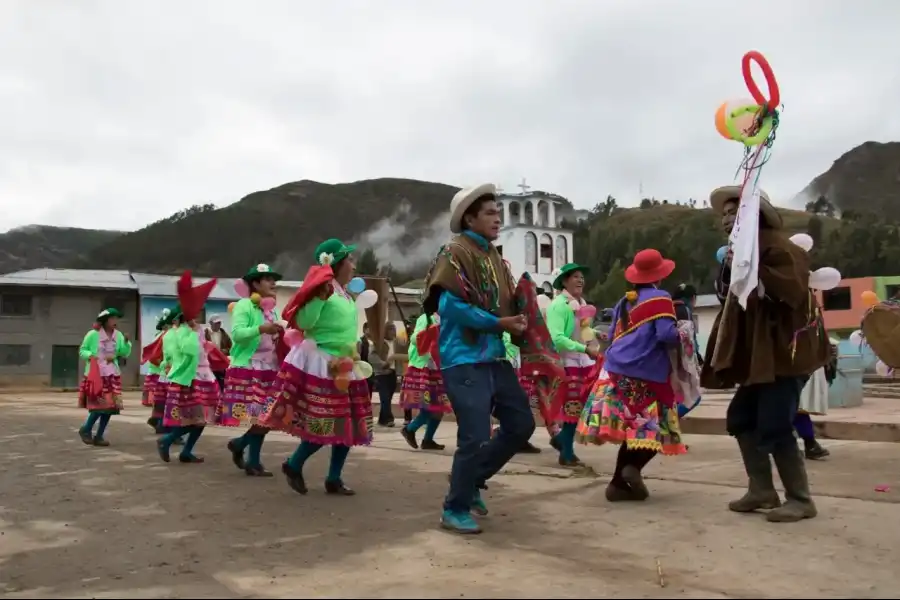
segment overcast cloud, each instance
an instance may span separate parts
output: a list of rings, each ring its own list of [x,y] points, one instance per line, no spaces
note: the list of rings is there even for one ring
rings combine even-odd
[[[761,181],[777,201],[784,203],[844,152],[861,142],[900,140],[900,39],[900,3],[883,0],[742,0],[369,0],[2,0],[0,8],[0,231],[30,223],[133,229],[195,203],[229,204],[254,191],[305,178],[334,183],[386,176],[418,178],[460,185],[494,181],[511,190],[524,177],[535,187],[561,194],[585,209],[612,193],[622,204],[637,204],[641,182],[646,196],[701,199],[716,186],[731,182],[742,148],[717,136],[713,123],[714,110],[723,100],[748,96],[739,70],[742,53],[755,48],[767,55],[780,82],[785,109],[772,160]]]

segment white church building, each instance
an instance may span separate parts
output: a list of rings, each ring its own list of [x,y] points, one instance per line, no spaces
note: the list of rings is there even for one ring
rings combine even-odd
[[[519,186],[523,192],[514,194],[499,192],[497,200],[502,216],[502,225],[499,237],[495,243],[502,255],[510,264],[513,275],[517,278],[524,272],[528,272],[538,287],[548,293],[552,292],[553,271],[572,261],[573,231],[561,227],[560,223],[565,212],[571,212],[571,208],[562,198],[542,192],[531,192],[524,182]]]

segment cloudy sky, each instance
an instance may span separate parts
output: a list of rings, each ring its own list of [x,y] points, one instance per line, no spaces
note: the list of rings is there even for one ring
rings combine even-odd
[[[866,140],[900,140],[900,37],[900,3],[883,0],[740,0],[329,0],[1,0],[0,11],[0,231],[29,223],[133,229],[195,203],[228,204],[251,192],[299,179],[340,182],[385,176],[408,177],[463,185],[492,180],[511,190],[524,176],[530,185],[567,196],[578,206],[589,207],[611,193],[624,204],[636,204],[641,184],[646,196],[701,199],[712,187],[731,182],[742,148],[717,136],[713,112],[723,100],[748,96],[739,70],[742,53],[755,47],[768,57],[779,80],[785,107],[773,157],[761,180],[776,200],[784,203],[844,152]]]

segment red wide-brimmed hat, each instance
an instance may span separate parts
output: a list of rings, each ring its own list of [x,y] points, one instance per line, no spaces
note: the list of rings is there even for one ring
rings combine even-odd
[[[625,279],[632,284],[647,284],[654,283],[663,279],[670,275],[675,268],[674,260],[664,259],[658,250],[652,249],[645,249],[638,252],[635,256],[632,264],[625,270]]]

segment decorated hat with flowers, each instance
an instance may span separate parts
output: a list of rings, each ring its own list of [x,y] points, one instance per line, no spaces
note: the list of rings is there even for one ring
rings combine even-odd
[[[96,319],[97,323],[102,323],[111,317],[121,318],[124,315],[120,311],[114,308],[106,308],[99,313]]]
[[[314,254],[315,258],[315,264],[321,266],[330,266],[344,259],[357,249],[355,245],[345,245],[340,239],[332,238],[322,242],[317,246]]]
[[[271,277],[276,281],[283,279],[282,275],[274,270],[267,264],[263,263],[259,263],[249,269],[247,273],[241,278],[248,283],[258,280],[264,277]]]
[[[568,276],[575,272],[581,272],[583,276],[588,274],[590,270],[588,267],[575,263],[567,263],[553,273],[554,279],[552,284],[553,288],[559,290],[563,289],[563,282]]]

